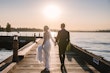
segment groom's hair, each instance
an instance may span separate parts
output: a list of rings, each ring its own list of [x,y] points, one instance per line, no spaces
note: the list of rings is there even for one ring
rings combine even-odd
[[[64,29],[65,26],[64,22],[63,24],[62,22],[61,27],[63,27]]]

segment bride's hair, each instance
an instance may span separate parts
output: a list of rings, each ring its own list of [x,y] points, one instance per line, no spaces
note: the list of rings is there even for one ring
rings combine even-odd
[[[48,26],[44,26],[44,31],[50,30],[49,29],[49,27]]]

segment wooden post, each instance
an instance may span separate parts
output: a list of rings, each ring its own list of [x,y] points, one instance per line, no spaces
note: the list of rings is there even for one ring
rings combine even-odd
[[[39,36],[40,38],[40,34],[39,32]]]
[[[16,62],[18,62],[18,50],[19,46],[18,37],[17,35],[14,35],[13,42],[13,60],[11,61]]]
[[[36,42],[36,34],[34,32],[34,42]]]

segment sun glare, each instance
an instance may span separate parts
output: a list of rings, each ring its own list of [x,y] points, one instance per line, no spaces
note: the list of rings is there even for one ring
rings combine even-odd
[[[50,18],[51,19],[59,17],[61,13],[61,11],[59,7],[53,4],[49,4],[51,5],[48,5],[44,8],[43,13],[44,14],[46,18]]]

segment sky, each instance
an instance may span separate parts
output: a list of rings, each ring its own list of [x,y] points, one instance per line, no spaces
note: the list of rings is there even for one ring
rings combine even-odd
[[[22,27],[31,28],[37,28],[44,29],[42,28],[46,25],[49,26],[50,29],[60,29],[60,25],[61,23],[65,23],[66,25],[66,29],[71,30],[103,30],[110,29],[110,0],[0,0],[0,26],[5,27],[8,21],[10,23],[12,27],[19,28],[19,27],[24,28]],[[45,10],[49,5],[53,5],[57,7],[56,12],[54,7],[51,11],[47,11],[47,15],[44,13],[46,13]],[[49,18],[50,15],[55,15],[57,14],[57,16],[53,18]],[[58,13],[59,10],[59,15]],[[53,11],[53,14],[52,13]]]

